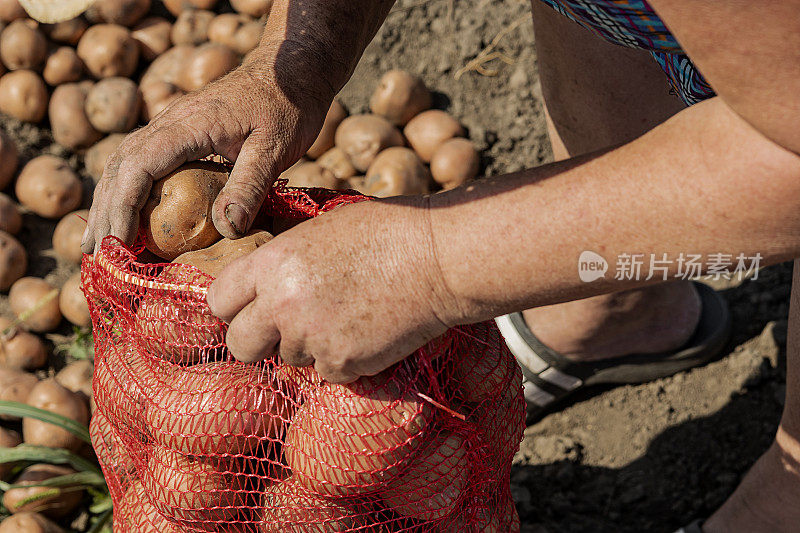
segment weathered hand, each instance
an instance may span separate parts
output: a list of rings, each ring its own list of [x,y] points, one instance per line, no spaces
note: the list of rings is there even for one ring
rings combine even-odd
[[[274,178],[299,158],[315,139],[333,95],[326,92],[296,91],[290,96],[276,84],[245,65],[204,89],[176,100],[146,126],[130,134],[110,157],[95,192],[82,247],[84,253],[91,253],[103,237],[110,234],[130,243],[136,235],[140,210],[146,201],[152,184],[185,162],[217,154],[235,163],[230,179],[216,200],[213,211],[214,224],[222,235],[233,238],[243,235],[249,228]]]
[[[208,302],[213,313],[229,323],[227,344],[234,357],[245,362],[257,361],[277,352],[286,363],[296,366],[313,365],[323,378],[336,383],[348,382],[365,375],[374,375],[402,359],[427,342],[445,331],[454,307],[438,267],[430,235],[425,198],[403,199],[366,202],[345,206],[303,223],[280,235],[251,254],[229,265],[209,289]]]

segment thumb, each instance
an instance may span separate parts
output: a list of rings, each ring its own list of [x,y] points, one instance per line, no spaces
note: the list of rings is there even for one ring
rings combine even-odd
[[[224,237],[235,239],[247,233],[260,209],[268,190],[281,170],[279,166],[282,158],[276,157],[275,148],[266,135],[251,134],[242,146],[229,179],[215,201],[212,212],[212,216],[215,227]]]

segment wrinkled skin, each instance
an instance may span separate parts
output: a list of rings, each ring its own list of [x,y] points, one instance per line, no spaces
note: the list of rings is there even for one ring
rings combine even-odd
[[[414,198],[401,201],[374,201],[345,206],[303,223],[280,235],[248,256],[229,265],[211,287],[207,297],[213,313],[230,323],[226,341],[232,354],[241,361],[257,361],[276,351],[285,362],[299,366],[313,365],[323,378],[336,383],[350,382],[363,375],[374,375],[402,359],[425,342],[443,333],[451,319],[440,311],[457,307],[443,297],[447,292],[435,263],[426,217],[419,215],[426,199]]]

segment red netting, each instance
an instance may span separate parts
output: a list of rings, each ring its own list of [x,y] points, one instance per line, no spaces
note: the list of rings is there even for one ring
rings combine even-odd
[[[239,364],[228,355],[224,342],[225,325],[209,313],[204,297],[212,278],[187,265],[138,263],[135,252],[108,238],[93,259],[85,258],[81,275],[92,314],[96,347],[94,386],[95,410],[90,433],[113,496],[115,532],[318,532],[349,531],[394,532],[519,531],[519,522],[509,490],[510,466],[525,424],[520,370],[492,322],[453,329],[382,374],[346,386],[323,383],[311,368],[291,368],[272,358],[257,364]],[[320,191],[279,190],[272,194],[265,210],[273,216],[307,218],[363,197]]]

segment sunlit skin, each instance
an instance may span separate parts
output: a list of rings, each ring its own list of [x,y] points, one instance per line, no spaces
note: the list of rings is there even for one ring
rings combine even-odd
[[[213,312],[230,323],[227,341],[233,355],[245,361],[257,360],[277,351],[288,364],[313,365],[329,381],[343,382],[381,371],[449,326],[482,320],[508,312],[638,287],[643,283],[608,279],[585,285],[574,273],[579,252],[591,248],[609,259],[634,249],[645,253],[761,253],[765,265],[800,256],[800,29],[800,1],[744,2],[740,0],[650,0],[652,4],[720,96],[681,111],[643,136],[617,147],[507,176],[491,178],[440,195],[369,202],[343,207],[283,233],[252,254],[229,265],[210,289],[208,299]],[[217,153],[237,162],[229,183],[216,201],[213,220],[223,236],[239,237],[251,223],[271,181],[309,148],[333,97],[344,84],[393,2],[374,2],[278,0],[259,48],[242,67],[205,89],[176,101],[149,125],[129,136],[109,161],[97,191],[82,249],[89,253],[107,233],[131,241],[138,225],[138,212],[154,181],[185,161]],[[800,443],[800,377],[797,370],[800,291],[796,275],[790,324],[789,379],[786,408],[778,439],[731,498],[705,525],[705,531],[791,532],[800,521]]]

